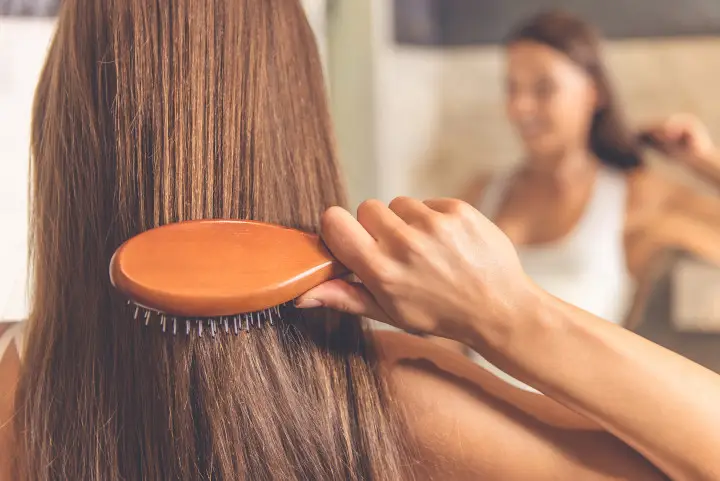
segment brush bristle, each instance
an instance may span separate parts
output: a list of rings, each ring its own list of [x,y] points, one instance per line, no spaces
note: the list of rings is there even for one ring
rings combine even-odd
[[[176,336],[178,332],[178,324],[185,324],[185,335],[190,335],[195,332],[201,338],[208,332],[213,339],[219,334],[233,334],[237,336],[242,332],[248,333],[253,329],[260,329],[268,325],[272,326],[281,321],[285,310],[291,307],[292,301],[265,310],[228,316],[197,318],[192,318],[180,316],[174,316],[147,308],[128,300],[128,304],[133,310],[133,318],[137,320],[142,319],[145,326],[150,327],[158,323],[163,333],[169,331]]]

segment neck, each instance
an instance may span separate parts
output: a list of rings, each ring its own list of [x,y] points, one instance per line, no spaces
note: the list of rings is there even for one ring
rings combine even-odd
[[[531,177],[549,185],[563,190],[572,187],[576,187],[585,182],[591,181],[595,176],[599,167],[599,163],[595,160],[589,152],[585,150],[577,150],[579,151],[567,152],[553,163],[552,167],[545,167],[532,162],[526,165],[525,172]]]

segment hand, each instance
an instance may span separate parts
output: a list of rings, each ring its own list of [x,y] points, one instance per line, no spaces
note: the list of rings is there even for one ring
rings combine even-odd
[[[697,170],[705,170],[709,168],[720,169],[720,154],[713,141],[706,126],[697,117],[687,114],[676,114],[663,121],[644,130],[644,134],[656,148],[665,154],[684,163],[688,166]]]
[[[523,309],[530,308],[533,287],[521,268],[514,247],[504,234],[470,205],[458,200],[440,199],[423,202],[408,198],[397,198],[387,207],[378,201],[366,201],[358,208],[357,221],[344,209],[333,207],[324,214],[322,227],[323,237],[331,252],[363,282],[351,283],[335,280],[314,288],[295,302],[301,308],[323,306],[376,319],[406,330],[420,332],[453,339],[469,344],[482,331],[481,336],[486,343],[489,337],[501,335]]]

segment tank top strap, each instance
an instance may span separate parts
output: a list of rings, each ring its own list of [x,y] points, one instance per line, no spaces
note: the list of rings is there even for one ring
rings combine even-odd
[[[577,235],[584,243],[586,235],[595,239],[604,232],[622,242],[626,212],[627,192],[627,179],[623,173],[603,166],[598,172],[594,190],[585,214],[581,220],[581,224],[578,229]],[[602,229],[597,228],[602,225]]]

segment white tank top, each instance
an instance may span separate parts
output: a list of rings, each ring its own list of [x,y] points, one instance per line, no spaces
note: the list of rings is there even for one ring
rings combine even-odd
[[[599,169],[591,197],[581,218],[569,234],[557,241],[538,245],[517,247],[518,255],[524,270],[536,284],[554,296],[616,324],[622,324],[629,309],[633,290],[633,281],[627,269],[624,245],[624,231],[627,197],[627,179],[623,173],[604,167]],[[506,192],[515,172],[495,178],[487,187],[478,207],[489,219],[494,219],[505,198]],[[475,359],[487,369],[514,385],[529,390],[534,390],[498,370],[479,356]]]

